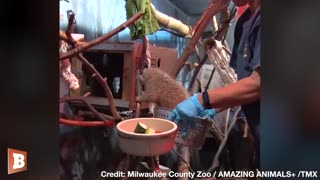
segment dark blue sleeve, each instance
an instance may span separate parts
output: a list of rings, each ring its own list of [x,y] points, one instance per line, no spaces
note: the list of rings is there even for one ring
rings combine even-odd
[[[253,56],[251,62],[252,69],[255,70],[260,67],[260,41],[261,37],[260,35],[261,33],[260,28],[259,26],[258,30],[255,40],[254,46],[252,52],[253,50]]]
[[[238,50],[242,35],[243,32],[242,27],[244,22],[246,21],[247,17],[249,14],[250,13],[248,9],[247,11],[243,13],[243,14],[238,20],[235,26],[234,35],[234,42],[232,50],[232,52],[229,65],[230,65],[231,69],[232,67],[236,72],[237,66],[237,58]]]
[[[230,67],[234,69],[236,72],[236,66],[237,52],[238,49],[237,44],[234,44],[232,51],[232,52],[229,65],[230,65]]]

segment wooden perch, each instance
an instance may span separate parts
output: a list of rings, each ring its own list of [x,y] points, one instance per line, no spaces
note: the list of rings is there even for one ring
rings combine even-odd
[[[146,67],[150,68],[151,66],[151,61],[150,46],[149,41],[146,35],[144,35],[142,39],[143,41],[142,50],[142,54],[141,61],[139,61],[139,65],[138,67],[141,71]]]
[[[185,36],[191,35],[191,31],[190,27],[181,22],[181,21],[167,15],[159,11],[155,8],[153,4],[151,4],[152,9],[159,24],[161,26],[166,29],[168,29],[172,30],[180,35]]]
[[[97,71],[93,65],[89,63],[89,61],[85,59],[81,54],[77,55],[78,59],[83,63],[94,76],[93,77],[100,83],[103,88],[105,92],[105,94],[109,102],[109,103],[111,110],[112,115],[114,116],[116,120],[122,120],[122,118],[117,111],[115,105],[111,90],[107,84],[107,79],[102,77],[98,71]]]
[[[68,39],[68,43],[73,45],[76,44],[76,40],[74,40],[71,34],[73,30],[73,26],[75,21],[75,14],[72,12],[70,15],[67,29],[66,34],[66,35]]]
[[[59,119],[60,124],[76,126],[85,127],[92,127],[99,126],[112,127],[114,126],[114,122],[110,120],[100,121],[84,121],[70,120],[62,118]]]
[[[65,97],[64,97],[60,99],[60,103],[72,101],[80,101],[84,103],[89,109],[92,112],[99,118],[102,120],[107,120],[97,111],[95,111],[97,110],[82,97],[81,96],[79,97],[71,97],[67,96]]]
[[[151,63],[150,46],[149,41],[146,35],[144,35],[142,39],[143,41],[142,52],[142,56],[139,60],[137,69],[136,80],[136,96],[138,97],[142,95],[142,85],[140,79],[140,75],[142,75],[143,71],[144,68],[146,67],[150,68],[151,67]],[[135,118],[139,118],[141,114],[141,102],[136,101],[136,107]]]
[[[110,106],[112,115],[114,116],[116,121],[121,121],[122,119],[122,118],[117,111],[115,106],[114,101],[111,90],[110,89],[106,81],[107,81],[107,79],[102,77],[100,73],[97,71],[93,65],[89,63],[89,61],[80,54],[77,54],[77,59],[81,61],[86,68],[92,73],[94,78],[100,83],[104,90]],[[74,40],[72,36],[71,35],[72,28],[74,20],[74,16],[71,16],[71,18],[69,18],[69,22],[67,32],[66,32],[68,39],[70,42],[74,42]],[[74,49],[70,51],[73,51],[77,49],[77,48],[75,44],[72,44],[72,45]],[[97,42],[102,39],[97,38],[96,41],[94,40],[93,42]],[[124,23],[125,25],[128,21],[125,23]],[[118,28],[121,27],[120,25]]]
[[[141,12],[139,12],[136,14],[127,21],[116,28],[100,37],[82,45],[71,50],[65,53],[61,54],[59,59],[61,60],[72,57],[73,56],[76,54],[77,54],[102,42],[110,38],[116,34],[120,32],[132,24],[142,16],[144,14]]]
[[[221,10],[225,8],[229,4],[228,1],[224,0],[211,0],[211,1],[208,7],[204,13],[203,13],[201,19],[200,17],[201,22],[197,27],[197,28],[192,37],[191,40],[181,56],[180,57],[175,67],[174,72],[174,77],[177,77],[180,71],[184,64],[193,52],[195,46],[201,37],[203,32],[209,23],[212,19],[212,17],[216,14]]]
[[[77,46],[79,46],[85,43],[81,41],[85,40],[84,39],[84,35],[82,34],[77,34],[73,33],[71,34],[73,38],[76,42],[75,42]],[[72,42],[67,42],[69,41],[67,36],[65,32],[63,30],[59,29],[59,32],[60,40],[62,40],[68,43],[68,44],[72,44]]]
[[[225,37],[226,39],[226,34],[229,28],[230,24],[236,13],[236,8],[234,8],[230,14],[231,15],[227,18],[228,17],[222,17],[227,19],[222,19],[223,21],[220,25],[220,27],[217,33],[215,34],[214,39],[219,40],[223,42],[224,42]]]
[[[69,21],[67,29],[67,30],[65,33],[64,31],[60,29],[59,32],[60,39],[65,41],[69,44],[75,44],[77,41],[70,37],[72,37],[71,31],[72,32],[73,25],[75,20],[75,14],[73,13],[72,12],[69,18]]]
[[[91,117],[95,115],[93,112],[89,111],[81,111],[81,109],[78,113],[78,115],[83,116],[91,116]],[[99,112],[100,115],[106,119],[110,120],[114,120],[114,117],[106,114],[102,113]]]
[[[60,39],[69,43],[68,40],[68,38],[66,34],[63,30],[59,29],[59,35]]]
[[[59,119],[59,123],[61,124],[68,125],[84,127],[94,126],[92,127],[99,126],[112,127],[114,126],[114,122],[113,118],[102,114],[95,110],[95,108],[90,104],[82,97],[64,97],[60,99],[60,103],[64,102],[75,101],[80,101],[84,103],[89,109],[92,113],[102,120],[103,121],[84,121],[72,120],[61,118]],[[104,116],[105,116],[111,119],[107,120]]]

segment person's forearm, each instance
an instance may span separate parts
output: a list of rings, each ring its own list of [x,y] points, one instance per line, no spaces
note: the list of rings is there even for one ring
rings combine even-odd
[[[252,75],[248,77],[227,86],[215,89],[209,90],[208,93],[210,101],[211,106],[217,111],[215,112],[220,112],[226,109],[237,106],[245,104],[256,101],[260,98],[260,77],[259,73],[255,71]],[[199,94],[198,97],[199,102],[203,105],[204,103],[203,104],[202,94]]]

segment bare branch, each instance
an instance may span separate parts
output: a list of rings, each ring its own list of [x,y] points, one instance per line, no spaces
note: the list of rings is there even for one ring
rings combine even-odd
[[[114,101],[111,90],[110,89],[106,81],[107,79],[102,77],[100,73],[97,71],[93,65],[89,63],[89,61],[84,58],[81,54],[77,54],[77,59],[81,61],[85,67],[87,67],[90,72],[96,76],[92,77],[94,78],[100,83],[104,90],[110,106],[112,115],[114,116],[117,121],[123,120],[122,119],[122,118],[117,111],[115,106]],[[74,40],[72,36],[71,36],[71,32],[74,20],[74,16],[71,16],[69,19],[68,29],[67,34],[68,38],[69,41],[74,42]],[[71,51],[76,50],[76,48],[77,48],[75,44],[72,44],[73,48],[75,48]],[[94,42],[101,40],[101,37],[93,41]],[[128,23],[128,21],[125,23],[124,24]],[[134,18],[136,16],[135,14]],[[69,37],[68,34],[69,34],[70,34]]]
[[[223,42],[226,36],[226,34],[229,28],[229,26],[231,22],[231,21],[235,15],[236,13],[236,9],[234,9],[231,13],[228,19],[225,20],[227,21],[222,22],[220,27],[216,34],[214,35],[214,39],[218,40]]]
[[[59,36],[61,40],[68,42],[68,38],[66,34],[63,30],[60,29],[59,32]]]
[[[136,14],[127,21],[111,31],[96,39],[84,44],[69,51],[65,53],[61,54],[59,59],[61,60],[72,57],[73,56],[76,54],[77,54],[102,42],[110,38],[116,34],[120,32],[132,24],[142,16],[144,14],[141,12],[139,12]]]
[[[95,68],[92,64],[90,64],[88,60],[86,60],[81,54],[77,55],[78,59],[86,66],[91,73],[95,74],[94,78],[100,83],[104,90],[110,106],[112,115],[114,116],[116,120],[122,120],[122,118],[117,111],[115,105],[111,90],[110,89],[108,85],[107,86],[106,78],[103,78],[100,74]]]
[[[68,43],[72,45],[76,44],[76,40],[73,39],[72,35],[73,27],[75,19],[75,14],[72,12],[70,15],[68,22],[68,26],[67,28],[66,35],[68,39]]]
[[[60,103],[74,101],[79,101],[84,103],[89,109],[91,111],[99,118],[102,120],[106,120],[94,107],[85,100],[86,99],[80,96],[78,97],[72,96],[74,97],[67,96],[65,97],[64,97],[60,99]]]
[[[98,121],[84,121],[70,120],[62,118],[60,118],[59,121],[62,124],[75,126],[86,127],[99,126],[112,127],[114,126],[114,122],[112,120]]]
[[[84,116],[92,116],[96,114],[90,111],[79,111],[79,113],[77,114]],[[99,112],[100,115],[106,119],[114,120],[114,117],[106,114],[102,113]]]
[[[174,72],[174,77],[177,77],[181,69],[189,57],[193,52],[196,44],[199,40],[202,35],[202,33],[207,26],[210,21],[211,21],[213,16],[226,7],[227,7],[229,1],[223,0],[211,0],[211,1],[208,7],[204,13],[203,13],[201,19],[200,17],[201,23],[197,26],[196,30],[193,35],[190,42],[186,48],[183,53],[180,57],[175,67]]]

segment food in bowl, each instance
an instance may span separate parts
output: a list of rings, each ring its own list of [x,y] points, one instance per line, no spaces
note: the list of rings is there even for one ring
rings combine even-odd
[[[165,119],[157,118],[135,118],[131,119],[125,120],[117,124],[119,143],[120,149],[125,153],[136,156],[142,156],[147,157],[158,156],[170,152],[175,145],[174,140],[176,136],[177,132],[177,125],[173,122]],[[134,132],[136,127],[138,123],[145,124],[144,128],[151,128],[157,132],[153,134],[136,133]]]
[[[146,134],[150,134],[161,133],[151,128],[148,128],[146,124],[139,122],[138,122],[135,128],[134,133]]]

